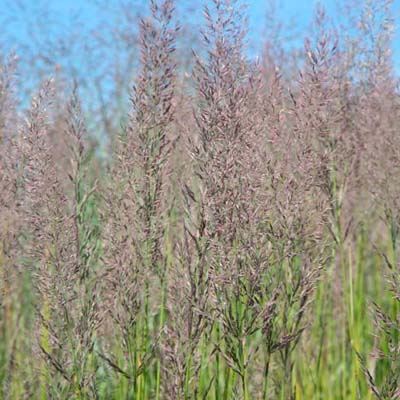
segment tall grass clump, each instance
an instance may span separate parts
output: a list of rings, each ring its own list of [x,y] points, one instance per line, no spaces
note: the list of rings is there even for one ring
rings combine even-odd
[[[22,378],[17,366],[18,352],[22,350],[22,336],[19,332],[23,330],[24,314],[30,308],[21,298],[23,291],[23,284],[22,272],[20,268],[20,253],[19,238],[21,234],[20,201],[19,183],[20,179],[20,171],[16,162],[16,155],[17,151],[13,129],[17,121],[16,75],[17,69],[17,58],[14,54],[3,59],[0,68],[0,187],[1,194],[0,205],[0,321],[0,392],[3,397],[8,393],[15,393],[16,388],[14,383]]]
[[[48,133],[48,126],[51,122],[52,81],[46,81],[32,101],[27,118],[21,143],[24,167],[23,175],[25,192],[23,203],[24,216],[27,227],[24,248],[25,262],[32,272],[33,282],[37,297],[35,304],[37,315],[34,334],[36,338],[34,351],[41,355],[44,362],[36,366],[40,369],[37,373],[41,376],[38,395],[62,398],[90,398],[90,393],[96,392],[95,377],[92,367],[95,332],[101,321],[97,303],[96,279],[92,261],[95,254],[96,241],[94,229],[86,219],[88,215],[88,203],[95,189],[88,187],[89,182],[84,182],[87,155],[84,142],[85,129],[79,101],[74,91],[67,111],[68,121],[65,137],[71,156],[70,168],[65,177],[57,176],[55,162],[49,142]]]
[[[174,0],[151,0],[137,15],[134,0],[111,5],[106,2],[95,3],[108,13],[101,29],[88,33],[91,40],[81,54],[95,70],[84,74],[74,68],[80,58],[68,59],[82,46],[73,46],[80,29],[58,40],[35,41],[41,46],[30,66],[31,80],[25,78],[30,51],[0,59],[0,399],[61,399],[208,400],[395,399],[400,397],[399,248],[399,207],[400,159],[398,134],[400,110],[398,77],[391,51],[395,23],[391,0],[365,1],[347,8],[339,23],[320,5],[302,41],[287,42],[273,1],[260,53],[251,47],[246,3],[239,0],[213,0],[193,6],[192,12],[203,11],[202,27],[197,28]],[[30,89],[36,80],[42,82],[34,92]],[[119,41],[111,45],[107,33]]]
[[[122,379],[120,390],[128,396],[139,398],[160,397],[161,362],[157,361],[151,373],[156,374],[154,382],[149,382],[147,373],[162,334],[165,315],[166,274],[169,252],[167,229],[168,209],[171,205],[167,195],[168,160],[175,139],[171,130],[174,119],[174,106],[175,68],[174,53],[176,36],[179,29],[172,19],[174,11],[174,3],[168,0],[162,3],[150,2],[151,17],[142,20],[140,26],[141,48],[141,58],[139,74],[133,87],[131,98],[131,113],[128,123],[119,139],[110,173],[110,184],[106,189],[105,263],[107,274],[106,296],[111,295],[108,302],[111,319],[109,329],[118,329],[120,344],[114,343],[119,349],[112,359],[107,356],[103,357]]]

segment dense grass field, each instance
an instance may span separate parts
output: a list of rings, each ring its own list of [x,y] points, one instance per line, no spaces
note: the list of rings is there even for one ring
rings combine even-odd
[[[22,89],[24,67],[15,53],[0,57],[0,399],[27,399],[242,400],[337,400],[400,399],[400,102],[398,80],[391,55],[391,39],[395,26],[390,1],[367,1],[351,11],[358,22],[349,31],[334,26],[322,7],[317,7],[313,24],[300,49],[289,49],[271,33],[257,59],[247,55],[245,10],[234,0],[212,0],[205,8],[200,45],[184,56],[185,21],[179,23],[172,0],[149,2],[149,12],[139,21],[136,45],[137,62],[130,93],[130,107],[120,119],[121,106],[110,97],[96,110],[83,82],[64,75],[59,67],[52,77],[44,77],[28,101]]]

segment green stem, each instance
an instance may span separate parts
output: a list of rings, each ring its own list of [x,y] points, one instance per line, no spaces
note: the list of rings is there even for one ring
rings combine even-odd
[[[215,388],[215,400],[219,400],[220,398],[220,357],[219,352],[216,353],[215,362],[216,371]],[[219,346],[220,342],[220,329],[219,324],[216,324],[216,342]]]
[[[163,279],[162,284],[162,296],[161,300],[160,317],[160,328],[161,330],[164,324],[165,314],[165,290],[166,292],[165,283],[165,279]],[[161,365],[160,360],[157,360],[156,367],[156,400],[160,400],[161,375]]]
[[[265,400],[267,399],[268,387],[269,370],[270,364],[271,355],[269,349],[267,349],[266,352],[264,367],[264,372],[263,377],[264,375],[263,386],[263,392],[262,399]]]

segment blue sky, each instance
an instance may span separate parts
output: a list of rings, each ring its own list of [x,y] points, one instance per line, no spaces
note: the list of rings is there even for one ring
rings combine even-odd
[[[31,28],[44,23],[47,35],[49,40],[57,36],[61,36],[70,29],[78,27],[84,31],[88,31],[102,21],[106,21],[111,14],[109,10],[98,12],[105,7],[98,7],[95,2],[102,2],[112,9],[117,7],[118,3],[126,3],[126,0],[0,0],[1,11],[0,20],[4,34],[0,39],[0,44],[7,51],[15,47],[22,57],[25,50],[21,43],[34,48],[36,40]],[[280,20],[293,31],[300,46],[302,39],[302,34],[311,22],[317,1],[311,0],[274,0],[277,4],[277,14]],[[249,32],[249,42],[256,47],[262,40],[266,22],[268,0],[248,0]],[[189,15],[191,19],[201,22],[201,5],[210,0],[176,0],[176,4],[182,10],[192,5],[193,10],[182,14],[185,18]],[[327,10],[335,25],[339,25],[343,22],[337,13],[337,7],[338,0],[321,0],[320,2]],[[400,32],[397,28],[393,47],[396,70],[400,72]],[[136,4],[129,11],[133,13],[143,13],[147,8],[147,0],[129,0]],[[394,0],[392,8],[397,21],[399,21],[400,11],[400,0]],[[46,15],[40,22],[36,16],[40,14],[39,10],[46,10]],[[357,2],[357,0],[339,0],[343,3]],[[41,39],[37,39],[39,44],[35,46],[42,46]],[[67,49],[73,54],[74,49]],[[295,25],[291,23],[295,20]]]
[[[0,23],[2,27],[0,38],[0,55],[15,49],[20,59],[21,82],[19,94],[23,105],[28,101],[30,93],[35,90],[42,79],[55,74],[54,59],[70,82],[72,76],[77,78],[81,95],[90,100],[85,102],[89,115],[98,115],[99,105],[106,104],[104,111],[109,113],[110,120],[118,124],[120,120],[114,113],[119,112],[122,119],[125,115],[135,64],[139,57],[137,48],[129,42],[114,40],[113,29],[117,26],[119,35],[129,34],[137,28],[137,14],[147,13],[147,0],[0,0]],[[302,46],[304,35],[312,20],[317,2],[313,0],[275,0],[277,5],[276,14],[285,27],[282,36],[290,35],[292,39],[284,42],[298,46]],[[265,37],[268,5],[268,0],[248,0],[249,40],[251,54],[256,54]],[[176,0],[180,16],[186,23],[186,17],[194,27],[187,35],[187,41],[191,42],[199,30],[196,26],[203,22],[201,5],[211,0]],[[342,13],[337,13],[337,1],[347,4],[354,2],[359,4],[362,0],[321,0],[320,4],[324,6],[334,26],[340,28],[340,24],[346,24]],[[397,28],[393,43],[395,71],[400,77],[400,34]],[[400,14],[400,0],[394,0],[392,9],[398,26]],[[128,3],[132,5],[124,11],[133,18],[121,17],[120,3]],[[55,56],[46,61],[46,57],[38,57],[37,49],[54,54],[56,48]],[[90,30],[99,33],[99,41],[106,41],[106,45],[99,48]],[[119,89],[115,84],[116,72],[121,79]],[[108,107],[110,98],[117,106],[113,108]],[[124,70],[120,71],[118,65],[123,65]]]

